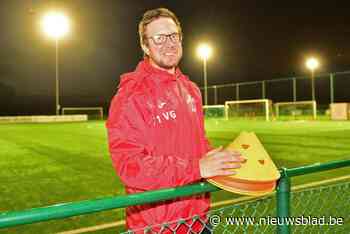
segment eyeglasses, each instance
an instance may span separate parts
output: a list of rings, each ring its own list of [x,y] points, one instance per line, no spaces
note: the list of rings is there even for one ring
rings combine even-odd
[[[159,34],[149,37],[148,38],[148,39],[152,39],[155,44],[158,45],[164,44],[167,40],[168,37],[172,43],[179,43],[182,39],[181,35],[178,33],[173,33],[171,34]]]

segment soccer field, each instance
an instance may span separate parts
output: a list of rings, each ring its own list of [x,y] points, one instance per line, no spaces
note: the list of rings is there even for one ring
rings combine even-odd
[[[0,124],[0,212],[25,209],[50,205],[61,203],[100,198],[108,196],[115,196],[124,193],[123,188],[113,169],[109,156],[104,122],[100,121],[78,123],[26,124]],[[350,122],[310,121],[278,121],[274,122],[252,121],[234,121],[230,122],[218,119],[206,119],[206,126],[207,134],[213,146],[226,145],[230,142],[242,131],[254,131],[257,135],[278,167],[293,167],[350,158]],[[0,233],[53,233],[85,227],[98,225],[123,219],[123,210],[116,210],[66,219],[0,230]],[[346,168],[298,177],[292,180],[293,185],[328,179],[349,174],[350,169]],[[213,202],[238,197],[221,191],[213,194]],[[94,233],[116,233],[116,229],[99,231]]]

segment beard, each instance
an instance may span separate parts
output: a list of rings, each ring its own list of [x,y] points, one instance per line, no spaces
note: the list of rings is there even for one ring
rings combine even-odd
[[[181,47],[176,50],[177,51],[172,51],[170,55],[165,52],[155,53],[151,53],[149,56],[153,63],[159,67],[165,69],[171,69],[177,67],[182,57],[182,49]]]
[[[176,58],[170,58],[162,57],[158,62],[157,60],[157,65],[160,67],[167,69],[170,69],[178,66],[179,62],[180,62],[181,56],[176,56]]]

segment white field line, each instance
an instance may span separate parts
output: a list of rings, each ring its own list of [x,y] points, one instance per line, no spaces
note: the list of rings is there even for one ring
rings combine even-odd
[[[120,220],[120,221],[99,225],[83,228],[56,233],[59,234],[79,234],[83,233],[92,232],[105,229],[117,227],[122,225],[126,225],[124,220]],[[326,180],[319,181],[295,186],[292,187],[292,191],[296,191],[311,187],[315,187],[316,186],[344,180],[350,179],[350,175],[345,175],[347,176],[343,176]],[[259,198],[246,196],[245,197],[241,197],[239,198],[222,201],[213,203],[210,208],[213,208],[225,205],[232,204],[240,203],[246,201],[251,201],[256,200],[261,198],[260,196]],[[266,196],[271,196],[276,193],[274,192]]]
[[[81,228],[73,230],[56,233],[59,234],[78,234],[83,233],[92,232],[105,229],[116,227],[123,225],[125,225],[125,221],[123,220],[122,220],[115,222],[111,223],[107,223],[100,225],[93,226],[84,228]]]

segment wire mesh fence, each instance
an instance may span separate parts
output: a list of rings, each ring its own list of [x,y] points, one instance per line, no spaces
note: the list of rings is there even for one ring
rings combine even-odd
[[[298,186],[296,191],[291,192],[291,184],[290,179],[293,177],[350,166],[350,159],[314,164],[293,168],[280,168],[281,176],[278,182],[276,192],[264,197],[249,199],[238,198],[239,202],[224,202],[225,204],[206,213],[180,220],[146,227],[138,230],[131,230],[123,233],[244,233],[346,233],[350,233],[350,177],[346,176],[328,180],[315,182],[311,184]],[[220,189],[206,182],[171,188],[151,191],[130,195],[121,196],[59,204],[20,211],[10,211],[0,213],[0,229],[70,217],[142,204],[168,200],[207,192],[216,192]]]
[[[235,204],[222,207],[221,208],[212,210],[205,214],[195,216],[190,218],[169,223],[165,223],[160,225],[149,226],[143,229],[131,230],[123,233],[125,234],[148,233],[146,234],[185,233],[260,233],[276,233],[276,227],[269,225],[257,225],[255,221],[264,217],[273,217],[276,213],[276,201],[275,197],[264,197],[259,199],[239,204]]]
[[[287,102],[312,100],[312,92],[315,92],[315,99],[321,108],[322,109],[326,109],[329,103],[338,102],[349,102],[350,98],[350,94],[344,87],[350,86],[350,71],[345,72],[340,72],[324,74],[316,74],[314,77],[314,89],[313,91],[311,77],[307,76],[301,77],[291,77],[259,81],[234,83],[208,86],[208,105],[224,104],[225,101],[236,100],[259,99],[269,98],[274,102]],[[205,91],[202,87],[201,91]]]
[[[291,217],[304,217],[299,219],[302,225],[293,225],[291,229],[292,233],[350,233],[350,181],[338,184],[323,186],[292,193],[291,196]]]
[[[313,188],[308,188],[298,191],[291,192],[291,216],[278,220],[276,207],[277,205],[276,196],[270,196],[252,200],[247,202],[229,205],[209,211],[208,213],[173,222],[156,225],[136,230],[130,230],[124,233],[132,234],[141,233],[150,234],[181,233],[216,233],[220,234],[253,233],[276,233],[278,224],[284,223],[290,226],[291,233],[350,233],[350,181],[321,186]]]

